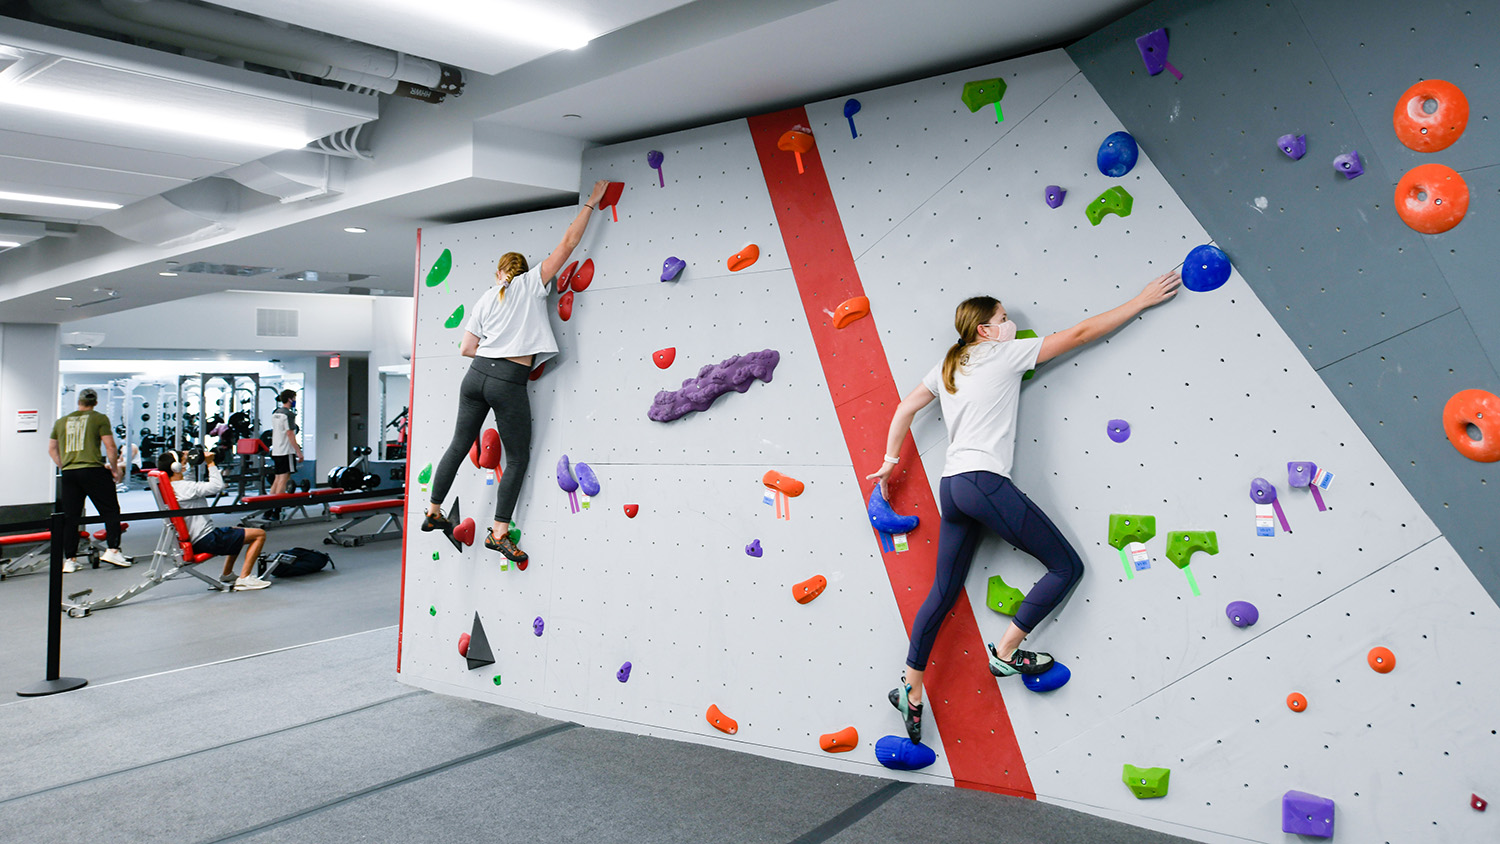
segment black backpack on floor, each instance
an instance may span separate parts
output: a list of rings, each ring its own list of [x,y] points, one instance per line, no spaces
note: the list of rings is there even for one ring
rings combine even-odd
[[[320,551],[298,547],[278,552],[265,559],[265,566],[276,578],[297,577],[320,571],[325,567],[335,568],[329,555]]]

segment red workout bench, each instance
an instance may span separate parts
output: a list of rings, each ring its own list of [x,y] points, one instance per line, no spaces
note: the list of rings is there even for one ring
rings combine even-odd
[[[0,536],[0,548],[30,546],[17,558],[0,557],[0,580],[45,569],[50,564],[50,551],[51,535],[50,530],[30,533]],[[95,531],[91,536],[87,530],[80,529],[79,536],[81,541],[78,556],[88,558],[91,567],[97,569],[100,565],[99,555],[105,550],[104,542],[108,533],[103,529]],[[128,529],[130,523],[121,523],[122,533]]]
[[[402,538],[403,526],[401,520],[405,506],[405,498],[394,499],[344,502],[331,505],[328,509],[335,516],[352,515],[354,519],[329,531],[324,543],[352,547],[367,543]],[[375,531],[356,534],[348,531],[368,520],[383,515],[385,519]]]
[[[338,488],[322,488],[307,491],[250,496],[241,499],[241,503],[266,505],[266,510],[277,509],[283,511],[280,519],[266,519],[266,512],[253,513],[243,518],[239,524],[264,529],[288,525],[333,520],[335,516],[329,512],[328,504],[317,500],[325,496],[341,494],[346,491]],[[307,506],[322,504],[321,513],[308,513]]]

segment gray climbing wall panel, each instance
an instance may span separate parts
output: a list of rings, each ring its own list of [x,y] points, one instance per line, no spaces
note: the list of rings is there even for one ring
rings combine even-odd
[[[1500,601],[1500,485],[1494,465],[1471,462],[1446,445],[1441,425],[1443,405],[1460,388],[1498,389],[1500,287],[1495,286],[1493,234],[1500,204],[1500,113],[1493,112],[1499,97],[1500,5],[1289,0],[1205,2],[1159,0],[1086,38],[1068,52],[1249,283],[1493,597]],[[1424,155],[1401,146],[1391,126],[1399,95],[1419,79],[1445,78],[1465,91],[1472,113],[1464,137],[1446,150]],[[1409,168],[1430,161],[1456,168],[1468,183],[1473,198],[1465,221],[1446,234],[1421,235],[1407,227],[1392,210],[1394,185]],[[1171,35],[1170,57],[1185,77],[1148,76],[1133,39],[1161,26]],[[1333,171],[1333,156],[1358,148],[1366,174],[1350,181]],[[1283,156],[1274,142],[1284,133],[1307,133],[1308,154],[1298,162]],[[1423,385],[1423,389],[1394,390],[1397,380]]]

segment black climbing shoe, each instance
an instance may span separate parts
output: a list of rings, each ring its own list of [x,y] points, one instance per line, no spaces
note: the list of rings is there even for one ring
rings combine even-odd
[[[488,549],[501,552],[511,561],[519,563],[526,562],[529,558],[527,554],[516,546],[507,532],[497,541],[494,536],[493,529],[488,529],[484,546]]]
[[[453,526],[446,517],[440,514],[427,514],[421,526],[421,531],[428,532],[438,530],[447,533],[451,532]]]
[[[990,642],[987,646],[989,653],[989,669],[994,676],[1011,676],[1016,674],[1033,675],[1044,673],[1052,667],[1054,660],[1050,654],[1033,652],[1020,649],[1016,649],[1009,660],[1001,659],[994,645]]]
[[[908,736],[913,743],[919,744],[921,740],[923,710],[924,706],[920,704],[911,704],[908,696],[909,686],[904,685],[892,690],[888,693],[888,698],[892,705],[902,714]]]

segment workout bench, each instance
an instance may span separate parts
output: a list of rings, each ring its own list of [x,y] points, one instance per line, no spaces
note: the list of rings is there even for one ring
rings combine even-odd
[[[278,519],[267,519],[265,511],[252,513],[241,520],[240,525],[267,529],[281,526],[333,520],[336,516],[329,512],[329,504],[317,500],[325,496],[341,494],[344,490],[336,488],[324,488],[301,492],[293,492],[244,497],[241,503],[266,505],[266,510],[275,509],[282,510],[282,517]],[[308,505],[322,505],[321,513],[309,513]]]
[[[354,547],[370,542],[399,539],[404,535],[401,519],[405,504],[405,498],[396,499],[344,502],[329,506],[329,511],[336,516],[360,514],[356,518],[329,531],[329,536],[324,539],[324,544],[336,544],[346,547]],[[351,533],[351,528],[382,515],[385,519],[375,531],[361,533]]]
[[[0,548],[30,546],[17,558],[0,558],[0,580],[45,569],[50,565],[50,553],[51,535],[50,530],[32,533],[0,536]],[[89,561],[91,568],[100,568],[100,555],[105,549],[104,542],[108,533],[103,529],[95,531],[91,538],[89,532],[80,528],[79,535],[81,539],[78,557]],[[130,523],[121,523],[122,535],[128,528]],[[128,561],[133,562],[133,558],[126,557]]]

